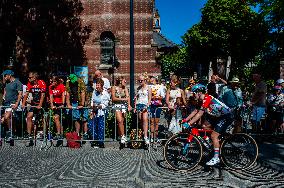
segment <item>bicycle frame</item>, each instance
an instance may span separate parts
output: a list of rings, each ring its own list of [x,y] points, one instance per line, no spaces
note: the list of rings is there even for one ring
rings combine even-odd
[[[200,140],[202,144],[206,147],[208,147],[205,144],[206,141],[205,141],[203,137],[199,136],[202,135],[199,133],[204,133],[204,136],[207,136],[208,133],[209,135],[214,131],[210,129],[205,129],[203,128],[199,129],[194,127],[192,128],[191,128],[189,133],[190,133],[187,139],[187,142],[191,142],[194,136],[199,140]]]

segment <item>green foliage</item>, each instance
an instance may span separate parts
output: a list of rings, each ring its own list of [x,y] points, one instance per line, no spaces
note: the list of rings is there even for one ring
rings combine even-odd
[[[182,73],[186,73],[187,72],[182,72],[180,71],[186,67],[187,59],[187,57],[186,48],[184,47],[179,49],[176,52],[163,56],[162,61],[162,73],[164,77],[169,77],[170,73],[172,72],[179,75]]]
[[[116,131],[118,128],[117,124],[116,126],[115,123],[115,113],[111,111],[108,114],[108,116],[106,118],[105,128],[106,138],[115,138],[115,125],[116,127]],[[126,131],[127,129],[129,133],[129,130],[133,122],[132,119],[132,113],[130,112],[126,114],[125,118],[125,122],[124,122],[126,126]]]
[[[115,119],[115,112],[114,114],[111,110],[111,112],[109,112],[107,118],[106,116],[105,129],[105,135],[106,133],[105,137],[108,138],[109,138],[113,137],[114,133],[115,128],[114,130],[115,123],[114,125]]]
[[[262,16],[256,13],[252,8],[250,2],[235,0],[228,1],[226,0],[208,0],[203,9],[202,10],[202,21],[191,28],[188,31],[183,37],[183,42],[186,47],[187,45],[188,55],[193,66],[196,63],[200,63],[208,65],[210,61],[215,62],[217,58],[226,58],[231,55],[233,71],[237,70],[237,67],[241,69],[259,53],[263,46],[265,36],[267,36],[267,27]]]
[[[267,42],[267,44],[270,48],[270,50],[269,54],[274,53],[273,55],[279,58],[283,57],[284,53],[284,5],[284,1],[282,0],[262,0],[260,4],[260,15],[262,15],[265,19],[269,27],[270,33],[270,37]]]

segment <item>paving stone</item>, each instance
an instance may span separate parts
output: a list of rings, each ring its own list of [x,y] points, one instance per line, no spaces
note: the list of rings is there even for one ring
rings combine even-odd
[[[199,166],[194,170],[187,172],[174,171],[168,167],[163,158],[163,151],[160,146],[156,150],[132,149],[126,148],[119,150],[117,145],[108,144],[107,148],[92,149],[88,143],[79,149],[72,149],[65,147],[51,147],[46,150],[41,150],[40,143],[35,147],[27,147],[19,141],[12,147],[6,144],[0,147],[0,187],[98,187],[156,187],[205,187],[280,187],[284,185],[284,173],[258,161],[249,169],[241,171],[235,171],[224,168],[221,171],[222,178],[216,178],[216,171],[212,170],[206,171],[203,165]]]

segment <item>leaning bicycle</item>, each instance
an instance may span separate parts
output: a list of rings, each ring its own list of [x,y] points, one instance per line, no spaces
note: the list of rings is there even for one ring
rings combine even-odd
[[[204,151],[211,152],[213,151],[212,143],[209,137],[213,130],[202,129],[192,128],[186,132],[182,132],[174,135],[169,139],[167,141],[164,148],[164,157],[166,161],[173,169],[178,170],[191,170],[195,168],[200,162],[204,155]],[[258,156],[258,147],[256,141],[252,137],[247,134],[243,133],[239,133],[233,134],[227,133],[220,136],[220,158],[224,165],[231,169],[236,170],[241,170],[246,169],[252,166],[255,162]]]

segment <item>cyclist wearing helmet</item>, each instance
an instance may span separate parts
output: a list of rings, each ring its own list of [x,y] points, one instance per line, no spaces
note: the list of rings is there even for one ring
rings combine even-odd
[[[196,100],[202,101],[202,102],[201,106],[196,109],[186,118],[182,120],[183,126],[188,129],[188,125],[183,123],[188,123],[189,125],[190,126],[194,124],[205,114],[206,114],[206,121],[207,121],[212,125],[214,130],[213,131],[211,135],[211,138],[213,142],[214,150],[214,157],[208,162],[205,164],[210,166],[215,165],[220,162],[219,155],[219,151],[220,145],[219,140],[218,138],[220,134],[225,132],[227,128],[232,122],[232,120],[231,109],[228,107],[223,103],[207,93],[206,92],[206,87],[201,84],[197,84],[192,87],[192,91],[193,93],[194,91]]]

